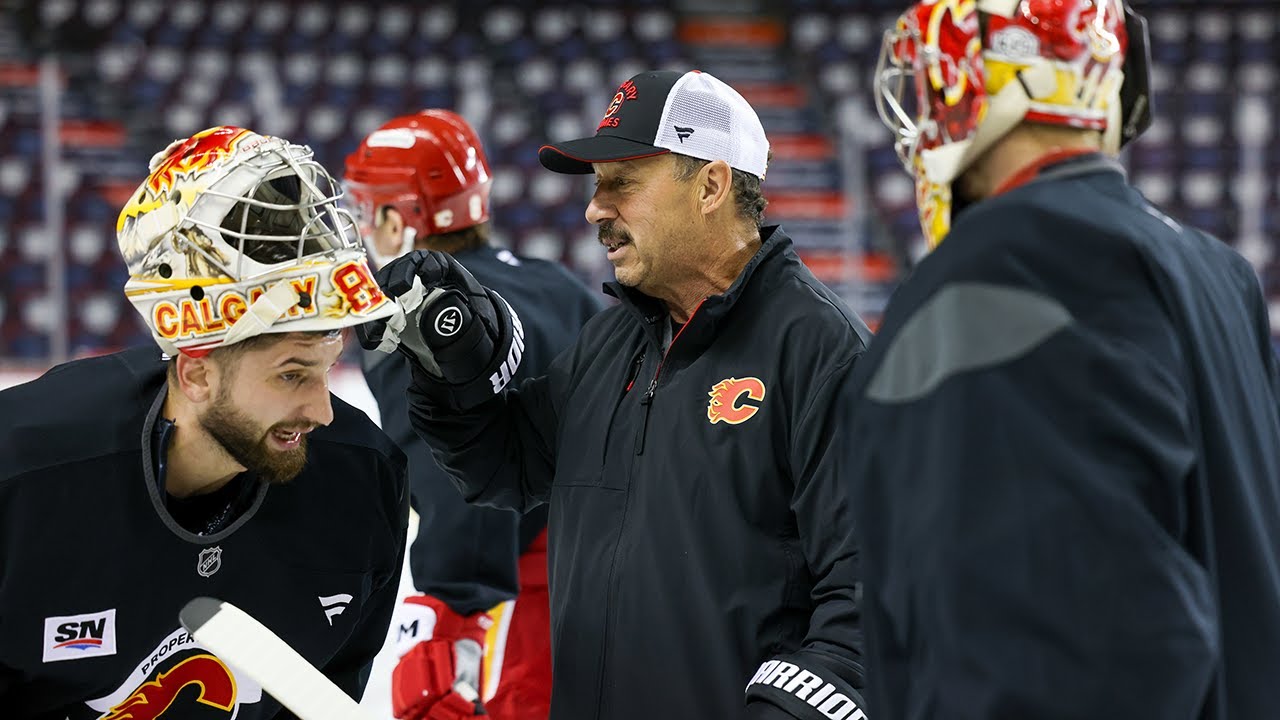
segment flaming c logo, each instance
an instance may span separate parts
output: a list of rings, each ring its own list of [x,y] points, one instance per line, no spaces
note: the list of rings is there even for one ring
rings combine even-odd
[[[766,389],[762,381],[756,377],[736,378],[730,377],[714,385],[709,393],[710,399],[707,410],[707,417],[711,424],[723,421],[729,424],[740,424],[754,416],[760,408],[760,404],[765,397]]]
[[[202,704],[230,712],[234,709],[237,693],[235,680],[230,670],[216,657],[205,653],[187,658],[169,670],[158,674],[155,680],[144,683],[125,700],[111,709],[103,720],[156,720],[162,717],[185,687],[189,685],[199,686],[199,693],[195,700]]]

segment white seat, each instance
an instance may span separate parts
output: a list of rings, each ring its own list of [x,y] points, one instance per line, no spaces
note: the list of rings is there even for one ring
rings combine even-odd
[[[1206,147],[1218,145],[1221,141],[1225,128],[1218,117],[1205,115],[1187,116],[1182,119],[1182,136],[1185,141],[1193,145]]]
[[[1182,42],[1188,34],[1188,24],[1186,15],[1178,12],[1166,12],[1153,15],[1150,19],[1150,28],[1154,43],[1175,43]]]
[[[221,0],[213,6],[213,25],[218,29],[224,32],[230,32],[238,29],[243,25],[249,10],[244,3],[234,0]],[[257,18],[255,12],[255,24]]]
[[[1222,199],[1224,188],[1222,177],[1215,171],[1198,170],[1185,173],[1182,178],[1181,185],[1182,197],[1188,206],[1199,208],[1209,208],[1219,205]]]
[[[564,244],[563,238],[557,233],[545,230],[538,230],[528,234],[521,239],[518,250],[519,254],[530,257],[559,262],[563,256]]]
[[[147,32],[156,22],[164,8],[163,4],[155,0],[135,0],[127,5],[126,12],[128,20],[138,31]]]
[[[563,8],[547,8],[538,11],[533,19],[534,33],[540,44],[547,46],[553,46],[562,41],[572,33],[576,24],[573,14]]]
[[[258,30],[270,34],[275,34],[283,28],[288,20],[289,12],[286,6],[276,0],[270,0],[262,3],[255,2],[253,27]]]
[[[346,123],[345,114],[339,109],[329,105],[319,105],[312,109],[305,121],[308,135],[312,138],[324,142],[332,140],[340,134],[344,128]]]
[[[408,65],[400,55],[388,54],[378,57],[373,63],[370,73],[370,79],[376,85],[382,87],[396,87],[403,83],[408,74]]]
[[[1232,23],[1229,16],[1221,12],[1208,10],[1197,13],[1194,24],[1196,36],[1203,40],[1221,42],[1229,39],[1232,32]]]
[[[12,197],[16,197],[22,194],[27,188],[31,175],[31,163],[23,158],[15,156],[0,159],[0,194]]]
[[[168,22],[176,28],[183,30],[191,30],[204,20],[205,10],[203,4],[189,0],[180,0],[170,6]]]
[[[583,25],[584,32],[588,39],[596,43],[604,43],[616,39],[621,33],[625,25],[625,20],[619,12],[609,9],[598,9],[589,12]]]
[[[1166,173],[1143,173],[1133,179],[1134,186],[1138,186],[1138,191],[1157,205],[1167,205],[1174,197],[1174,180]]]
[[[1204,62],[1198,62],[1191,65],[1187,70],[1185,76],[1185,86],[1194,91],[1203,92],[1217,92],[1222,90],[1225,84],[1224,70],[1221,65]]]
[[[86,20],[90,25],[101,28],[106,26],[118,17],[120,8],[117,0],[90,0],[84,7],[84,15]]]
[[[371,25],[371,18],[369,10],[363,4],[353,3],[344,5],[339,15],[337,25],[339,31],[349,36],[357,36],[365,34]]]
[[[805,51],[811,50],[819,46],[829,38],[831,33],[831,18],[826,15],[810,13],[797,18],[790,26],[791,41],[798,50]]]
[[[77,310],[77,317],[86,329],[96,334],[107,334],[116,327],[120,317],[120,299],[115,292],[103,292],[93,294],[81,302]]]
[[[325,30],[329,22],[329,8],[325,5],[314,3],[309,3],[297,9],[293,26],[294,30],[308,36],[317,36]]]
[[[399,40],[406,36],[413,28],[413,16],[407,8],[400,6],[392,6],[378,11],[377,24],[379,33],[388,38],[395,40]]]
[[[285,59],[284,66],[285,77],[288,82],[297,85],[310,85],[317,81],[320,70],[319,63],[314,54],[308,51],[292,53]]]
[[[674,36],[675,28],[675,22],[670,13],[663,10],[650,9],[640,13],[632,20],[632,29],[638,40],[649,42],[660,41],[670,39]]]
[[[364,71],[364,61],[360,55],[353,53],[341,53],[330,59],[326,73],[326,80],[335,85],[349,87],[362,82]]]
[[[520,11],[512,7],[497,7],[490,10],[486,15],[482,25],[484,33],[489,40],[496,43],[504,43],[512,40],[522,33],[525,19]]]
[[[413,67],[412,82],[419,87],[439,87],[447,84],[450,78],[451,67],[449,63],[437,56],[426,56],[418,60]]]
[[[449,6],[441,4],[425,9],[420,16],[419,25],[419,32],[427,39],[437,41],[446,39],[454,32],[457,23],[455,13]]]

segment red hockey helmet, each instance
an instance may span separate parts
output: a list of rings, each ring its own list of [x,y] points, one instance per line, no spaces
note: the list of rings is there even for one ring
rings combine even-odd
[[[931,248],[940,242],[950,228],[951,183],[997,140],[1025,121],[1104,131],[1105,147],[1112,152],[1137,135],[1150,123],[1149,71],[1145,22],[1118,0],[924,0],[911,6],[885,34],[876,75],[876,102],[881,118],[895,132],[897,149],[904,166],[915,176],[922,227]]]
[[[432,109],[390,120],[363,140],[346,159],[344,185],[367,244],[380,211],[387,207],[395,208],[404,219],[407,230],[403,252],[411,248],[413,235],[424,236],[458,231],[488,221],[491,172],[477,133],[466,121],[452,111]]]

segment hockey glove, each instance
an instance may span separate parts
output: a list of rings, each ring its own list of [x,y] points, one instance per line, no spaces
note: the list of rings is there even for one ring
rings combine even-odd
[[[356,328],[362,347],[389,353],[397,349],[411,359],[415,368],[415,383],[431,400],[457,410],[467,410],[500,393],[517,371],[524,349],[524,332],[516,312],[496,293],[481,285],[467,270],[449,255],[438,251],[416,251],[387,264],[374,275],[385,293],[396,301],[400,311],[389,318],[367,323]]]
[[[484,612],[462,617],[441,601],[425,594],[406,597],[400,617],[411,622],[401,622],[401,628],[412,628],[418,641],[400,659],[392,674],[392,698],[394,715],[401,720],[457,720],[486,715],[480,699],[482,684],[482,658],[486,632],[492,624],[491,618]]]
[[[810,657],[785,656],[769,660],[760,666],[747,687],[748,716],[754,720],[764,720],[779,715],[775,710],[782,710],[786,716],[802,720],[826,720],[830,718],[845,720],[867,720],[864,703],[858,691],[836,672]]]

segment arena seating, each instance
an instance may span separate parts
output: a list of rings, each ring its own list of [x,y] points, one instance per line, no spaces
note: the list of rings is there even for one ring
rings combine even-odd
[[[215,124],[238,124],[306,143],[336,175],[357,140],[388,117],[430,106],[455,108],[478,127],[495,169],[493,208],[499,238],[518,252],[561,260],[592,282],[607,278],[608,267],[583,216],[589,182],[545,172],[535,155],[542,142],[591,132],[615,84],[643,69],[700,67],[741,88],[759,110],[776,153],[765,187],[772,202],[768,215],[788,227],[812,268],[873,321],[899,276],[920,251],[911,187],[876,116],[869,93],[882,30],[903,6],[902,0],[795,0],[762,5],[760,12],[742,15],[644,0],[619,0],[573,5],[473,2],[458,5],[221,0],[217,4],[188,0],[48,0],[31,6],[17,25],[0,31],[0,360],[39,361],[49,355],[48,326],[54,316],[46,288],[46,257],[56,241],[65,243],[69,341],[73,354],[95,353],[145,341],[147,336],[120,292],[126,274],[115,249],[114,220],[125,196],[143,179],[147,157],[172,139]],[[1280,14],[1269,2],[1133,2],[1151,19],[1159,120],[1124,156],[1139,187],[1174,216],[1218,234],[1255,262],[1269,294],[1280,297],[1280,262],[1273,250],[1280,233],[1280,144],[1276,136]],[[54,37],[60,45],[63,160],[52,178],[65,199],[63,238],[49,238],[44,229],[45,177],[39,116],[37,45]]]

